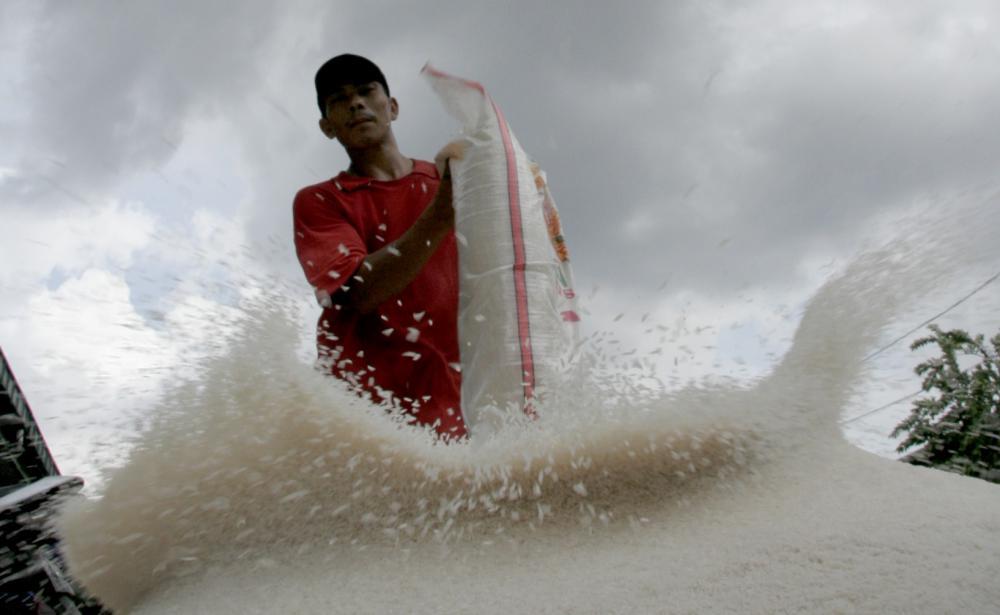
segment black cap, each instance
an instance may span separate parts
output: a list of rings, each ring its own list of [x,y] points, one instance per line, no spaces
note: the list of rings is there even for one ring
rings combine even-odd
[[[386,95],[389,95],[389,87],[383,74],[376,64],[365,58],[354,54],[343,54],[332,58],[322,65],[315,75],[315,82],[317,97],[317,101],[322,116],[326,113],[325,104],[326,98],[337,89],[345,84],[358,85],[374,82],[380,83],[384,88]]]

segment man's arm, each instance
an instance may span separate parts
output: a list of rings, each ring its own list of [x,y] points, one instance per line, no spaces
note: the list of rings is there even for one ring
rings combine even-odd
[[[462,155],[462,142],[454,142],[445,146],[435,158],[441,179],[435,198],[409,229],[394,242],[366,256],[347,284],[348,290],[340,294],[352,308],[362,313],[368,313],[387,300],[403,291],[420,272],[454,226],[454,210],[452,200],[452,183],[448,163],[450,159],[459,159]]]

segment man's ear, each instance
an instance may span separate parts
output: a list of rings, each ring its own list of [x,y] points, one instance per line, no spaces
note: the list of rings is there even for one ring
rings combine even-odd
[[[398,118],[399,110],[399,106],[398,102],[394,97],[390,97],[390,103],[389,101],[391,117],[392,122]]]
[[[328,138],[333,139],[335,138],[335,134],[333,129],[329,121],[325,117],[321,117],[319,121],[319,128]]]

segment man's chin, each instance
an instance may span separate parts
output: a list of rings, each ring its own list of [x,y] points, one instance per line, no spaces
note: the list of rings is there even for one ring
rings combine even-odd
[[[341,144],[349,151],[359,151],[372,148],[377,147],[382,143],[382,139],[369,137],[367,138],[354,138],[346,140],[341,140]]]
[[[383,131],[377,130],[377,126],[373,124],[364,124],[359,127],[353,129],[344,138],[340,140],[342,144],[349,149],[367,148],[381,143],[384,139],[384,135]]]

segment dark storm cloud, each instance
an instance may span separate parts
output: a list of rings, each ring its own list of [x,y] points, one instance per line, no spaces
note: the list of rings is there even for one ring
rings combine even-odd
[[[311,78],[320,62],[343,50],[365,54],[380,62],[403,109],[396,130],[404,153],[429,159],[454,129],[417,75],[422,62],[483,82],[504,110],[523,146],[546,168],[563,216],[578,273],[589,280],[653,289],[670,275],[673,287],[715,290],[794,280],[796,264],[815,251],[838,251],[888,209],[988,182],[1000,162],[999,6],[989,2],[798,3],[782,2],[601,3],[564,1],[511,3],[319,2],[282,6],[263,1],[224,10],[215,5],[49,4],[34,12],[25,95],[31,99],[31,116],[18,130],[38,172],[2,190],[62,190],[67,201],[112,188],[125,175],[167,161],[191,119],[213,114],[235,125],[251,181],[246,209],[252,236],[290,245],[290,199],[298,187],[334,175],[347,161],[340,148],[319,135]],[[279,260],[294,272],[295,262],[286,253]]]
[[[16,130],[21,177],[3,185],[4,197],[24,202],[55,193],[68,203],[84,201],[113,189],[115,182],[134,172],[154,168],[169,159],[183,137],[184,125],[190,114],[223,113],[257,82],[257,57],[267,52],[274,3],[267,1],[241,2],[238,15],[225,3],[182,2],[160,3],[133,2],[97,3],[40,2],[8,9],[7,16],[19,18],[6,28],[26,29],[29,46],[25,53],[19,92],[29,113]],[[251,13],[255,19],[238,18]]]
[[[577,259],[580,268],[601,278],[653,285],[670,272],[675,284],[706,288],[789,278],[801,257],[817,246],[834,246],[867,227],[875,215],[925,196],[959,190],[991,178],[1000,159],[1000,131],[991,130],[1000,120],[1000,79],[990,78],[998,61],[995,10],[984,28],[975,9],[955,16],[944,4],[921,8],[910,5],[883,5],[846,24],[824,19],[792,25],[766,10],[677,11],[645,21],[660,38],[638,28],[619,45],[604,43],[578,73],[572,62],[549,57],[550,72],[569,71],[557,93],[564,105],[529,131],[558,133],[560,151],[545,156],[560,202],[570,210],[566,217],[572,244],[587,246]],[[617,233],[634,215],[637,232]],[[634,58],[639,70],[616,70]]]
[[[1000,133],[989,129],[1000,121],[1000,80],[990,78],[991,67],[1000,57],[993,39],[996,23],[978,32],[970,23],[949,23],[947,11],[937,16],[913,9],[899,13],[874,15],[850,28],[817,28],[785,31],[774,42],[767,62],[718,95],[719,110],[704,129],[709,136],[720,128],[738,134],[743,158],[728,157],[715,160],[711,166],[722,172],[718,162],[735,162],[738,175],[724,174],[731,213],[725,222],[737,248],[743,246],[766,269],[777,271],[792,253],[804,254],[812,243],[833,244],[864,229],[878,213],[922,199],[944,201],[947,196],[991,180],[1000,156]],[[724,150],[718,147],[702,152],[707,157]],[[725,209],[726,203],[704,203]]]

